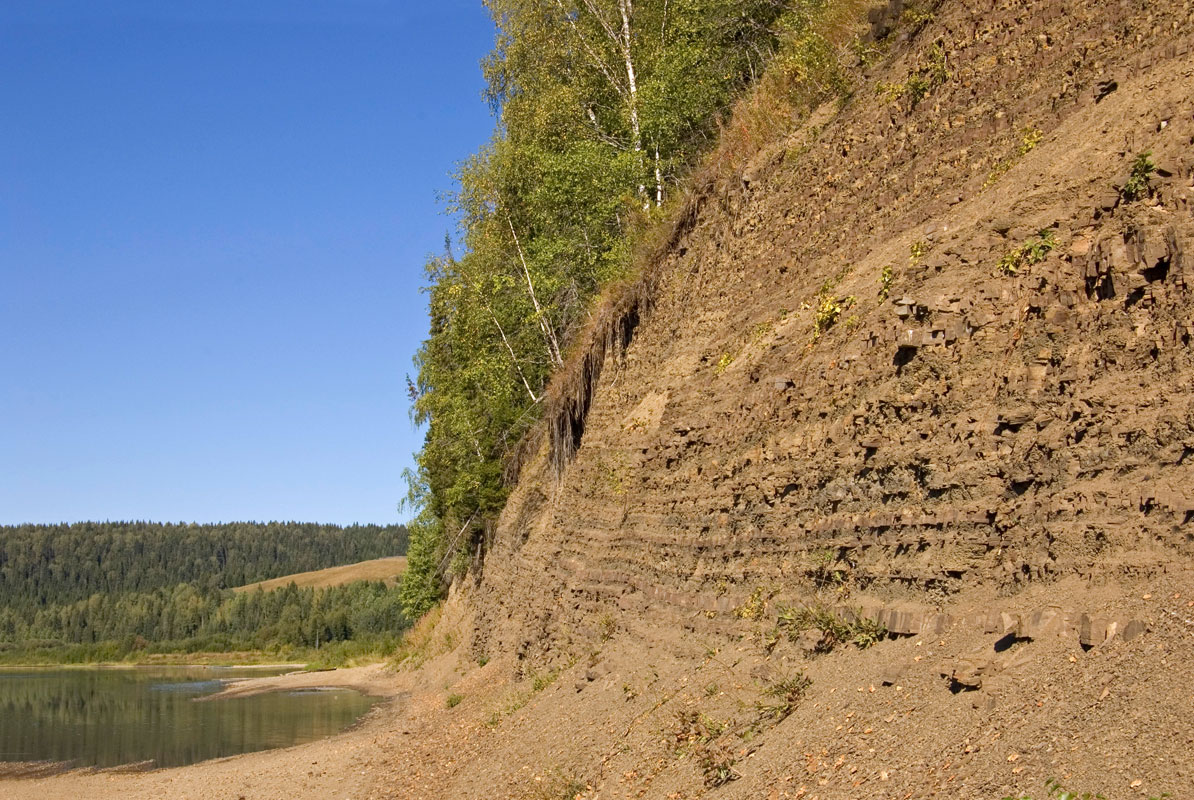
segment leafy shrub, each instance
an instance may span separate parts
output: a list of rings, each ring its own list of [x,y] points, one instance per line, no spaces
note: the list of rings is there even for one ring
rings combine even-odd
[[[983,189],[988,188],[995,183],[1014,166],[1017,161],[1035,148],[1043,138],[1043,134],[1038,128],[1027,128],[1022,131],[1020,143],[1014,156],[1003,160],[997,163],[983,185]]]
[[[816,648],[816,652],[827,653],[840,644],[851,644],[861,649],[866,649],[884,638],[888,632],[881,622],[864,617],[859,610],[855,612],[855,619],[843,619],[828,607],[819,604],[797,608],[781,607],[778,614],[780,627],[788,630],[790,638],[794,639],[807,630],[817,629],[823,634]]]
[[[763,702],[756,705],[757,710],[761,713],[776,720],[783,720],[793,712],[808,689],[812,685],[812,681],[801,671],[796,674],[776,681],[765,688],[764,693],[768,698],[773,698],[772,702]]]
[[[1039,232],[1037,236],[1026,241],[1019,247],[1005,254],[999,263],[999,270],[1006,275],[1016,275],[1023,267],[1037,264],[1045,260],[1047,256],[1058,244],[1053,229],[1044,229]]]
[[[1150,190],[1151,176],[1156,172],[1156,166],[1151,159],[1151,152],[1145,152],[1138,155],[1133,162],[1129,177],[1119,192],[1124,201],[1131,202],[1145,197]]]
[[[880,287],[878,295],[880,303],[884,302],[890,294],[891,289],[894,282],[894,270],[891,265],[887,265],[882,268],[880,279]]]

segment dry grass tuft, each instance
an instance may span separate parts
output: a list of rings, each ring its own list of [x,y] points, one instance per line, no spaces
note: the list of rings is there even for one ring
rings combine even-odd
[[[436,636],[436,629],[442,617],[443,611],[441,605],[436,605],[419,619],[412,627],[405,632],[396,652],[390,662],[391,666],[396,669],[416,669],[432,657],[449,651],[456,643],[446,635]]]

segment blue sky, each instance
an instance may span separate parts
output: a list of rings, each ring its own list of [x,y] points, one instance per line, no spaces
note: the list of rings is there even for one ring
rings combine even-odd
[[[422,265],[453,226],[436,197],[450,188],[453,166],[483,144],[493,130],[478,63],[492,45],[493,27],[479,0],[416,3],[397,0],[297,0],[176,2],[117,0],[5,0],[0,5],[0,523],[120,519],[208,521],[290,519],[343,523],[401,521],[402,473],[422,440],[409,419],[403,379],[426,328]]]

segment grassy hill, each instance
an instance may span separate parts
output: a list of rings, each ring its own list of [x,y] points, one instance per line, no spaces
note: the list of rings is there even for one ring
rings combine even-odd
[[[398,577],[403,573],[406,567],[406,559],[403,555],[369,560],[351,564],[292,574],[250,584],[234,588],[238,592],[251,591],[260,588],[267,591],[284,587],[292,582],[301,587],[321,588],[341,585],[360,580],[383,581],[388,586],[396,585]]]

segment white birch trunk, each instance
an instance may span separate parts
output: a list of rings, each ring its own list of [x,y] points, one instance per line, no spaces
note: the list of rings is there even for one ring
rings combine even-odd
[[[532,403],[538,403],[539,399],[532,389],[522,370],[515,352],[509,342],[502,326],[492,308],[487,305],[486,307],[490,314],[498,330],[502,340],[512,360],[514,366],[527,391]]]
[[[664,198],[663,180],[660,163],[660,155],[657,145],[655,148],[655,158],[654,173],[656,185],[656,196],[655,200],[657,208],[662,206]]]
[[[631,19],[633,12],[632,0],[618,0],[622,21],[620,44],[626,71],[628,88],[627,99],[632,138],[633,151],[639,155],[640,169],[642,168],[643,143],[637,105],[637,82],[631,47],[632,40]],[[643,203],[644,210],[649,210],[650,204],[645,185],[640,179],[638,191]]]
[[[539,325],[544,336],[549,358],[554,367],[562,366],[562,360],[557,339],[539,304],[527,263],[519,240],[508,213],[507,222],[515,243],[528,288],[529,295],[533,305]]]

